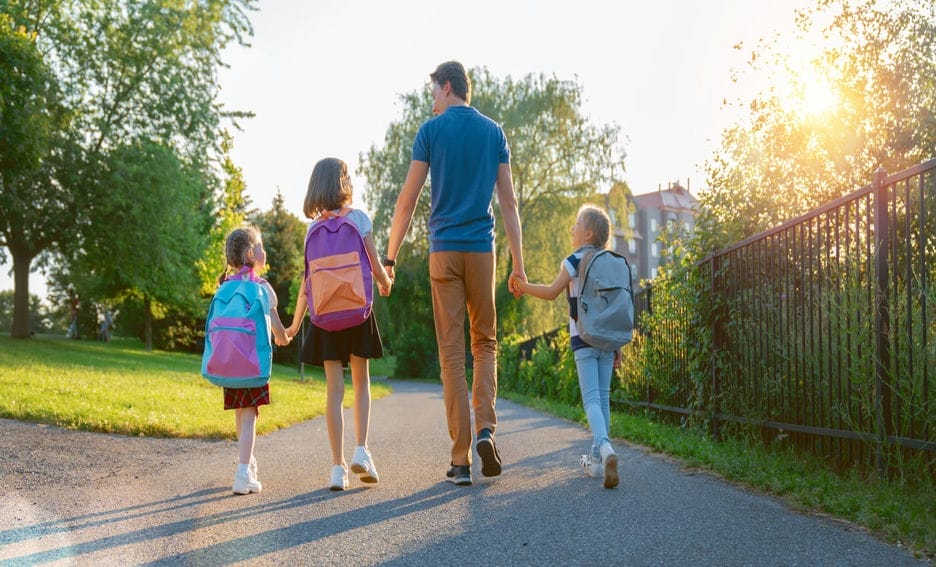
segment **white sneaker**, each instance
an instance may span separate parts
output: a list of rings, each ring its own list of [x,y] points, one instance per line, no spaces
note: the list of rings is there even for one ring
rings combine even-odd
[[[235,474],[232,490],[234,494],[245,495],[251,493],[259,493],[262,489],[262,484],[249,472],[245,474]]]
[[[348,472],[346,468],[342,465],[334,465],[332,469],[330,483],[330,489],[334,491],[343,491],[349,487]]]
[[[256,458],[252,455],[248,467],[250,473],[255,480],[258,476],[257,471],[258,471],[257,462]]]
[[[350,466],[351,471],[357,474],[361,482],[368,483],[376,483],[380,480],[372,459],[370,452],[363,446],[358,446],[355,451],[355,454]]]
[[[613,488],[618,486],[619,480],[617,465],[617,457],[610,443],[605,442],[601,445],[600,450],[602,461],[603,474],[604,480],[603,484],[605,488]]]
[[[588,454],[580,456],[580,464],[587,476],[598,478],[603,476],[602,464],[601,464],[600,460],[593,460],[592,456]]]

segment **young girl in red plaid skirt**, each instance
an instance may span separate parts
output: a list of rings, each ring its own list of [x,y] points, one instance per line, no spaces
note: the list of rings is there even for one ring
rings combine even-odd
[[[238,438],[239,459],[232,490],[236,494],[260,493],[262,486],[257,479],[257,462],[253,453],[256,436],[256,420],[259,414],[258,406],[270,404],[269,384],[256,388],[224,388],[224,410],[234,409],[236,430]],[[283,346],[289,344],[290,340],[276,310],[277,297],[271,285],[265,280],[256,276],[256,272],[262,272],[267,261],[260,231],[254,225],[246,225],[231,232],[227,238],[225,248],[227,264],[236,273],[229,275],[229,269],[220,275],[219,284],[233,278],[253,279],[265,287],[269,297],[271,327],[276,345]]]

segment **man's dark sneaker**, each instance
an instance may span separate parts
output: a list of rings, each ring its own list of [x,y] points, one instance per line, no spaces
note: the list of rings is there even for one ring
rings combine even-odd
[[[485,428],[477,433],[476,450],[482,460],[482,474],[487,477],[491,477],[500,475],[502,470],[501,460],[494,441],[492,433],[489,429]]]
[[[472,484],[470,465],[456,465],[452,464],[448,470],[446,476],[446,481],[461,486],[467,486]]]

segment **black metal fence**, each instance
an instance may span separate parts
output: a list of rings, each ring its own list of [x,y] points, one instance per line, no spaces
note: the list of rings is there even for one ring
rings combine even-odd
[[[845,465],[873,463],[881,469],[889,447],[930,460],[936,455],[936,410],[930,402],[936,364],[936,291],[932,286],[936,265],[936,159],[890,176],[879,169],[872,184],[776,228],[750,238],[697,264],[685,283],[672,281],[643,290],[636,296],[640,325],[646,334],[643,347],[651,349],[652,372],[637,372],[615,397],[619,403],[648,408],[676,417],[695,415],[709,419],[717,436],[721,426],[732,423],[758,427],[768,439],[780,439]],[[692,285],[709,304],[706,317],[675,304],[665,286]],[[652,332],[645,329],[647,317],[653,317]],[[690,364],[689,357],[698,352],[706,353]]]

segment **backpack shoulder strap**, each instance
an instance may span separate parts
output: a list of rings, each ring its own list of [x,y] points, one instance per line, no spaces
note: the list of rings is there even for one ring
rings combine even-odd
[[[592,249],[584,255],[577,271],[577,275],[579,279],[579,291],[583,288],[588,275],[592,260],[603,252],[602,250]]]
[[[575,254],[580,250],[577,250],[567,258],[572,265],[576,270],[576,277],[579,281],[578,285],[579,297],[581,297],[581,292],[584,282],[584,275],[590,261],[597,250],[596,249],[592,249],[580,259],[576,259]],[[571,295],[567,286],[566,288],[566,294],[567,298],[571,298]]]

